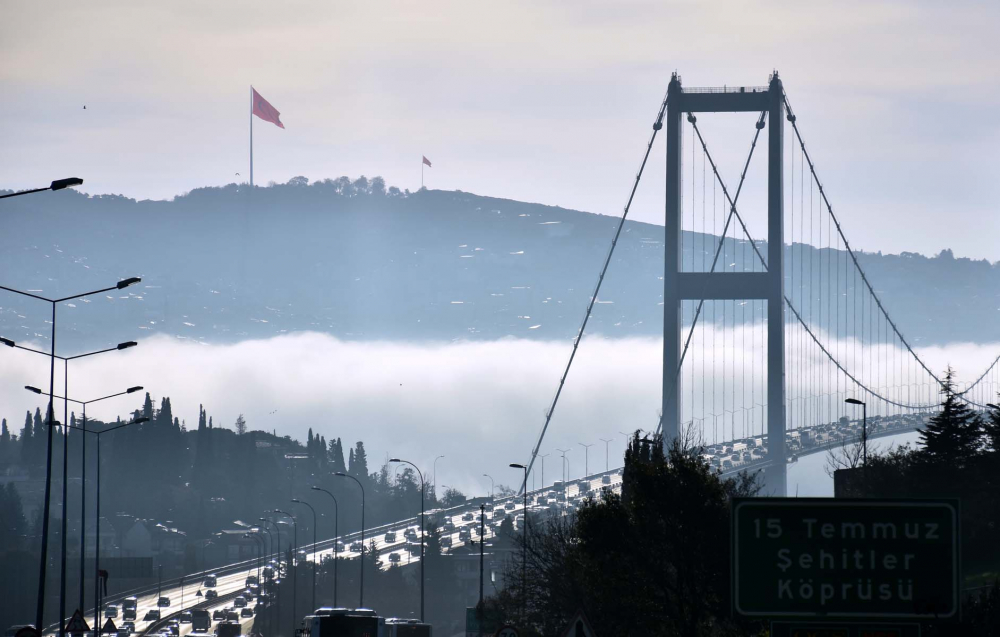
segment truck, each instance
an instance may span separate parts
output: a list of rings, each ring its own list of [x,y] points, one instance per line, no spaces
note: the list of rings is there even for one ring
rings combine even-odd
[[[207,632],[211,626],[211,617],[207,609],[193,609],[191,612],[191,616],[192,632]]]
[[[372,609],[320,608],[312,615],[305,617],[306,625],[310,627],[310,637],[387,637],[386,624],[385,619],[377,615]]]
[[[123,621],[135,621],[137,617],[137,603],[138,601],[136,596],[129,596],[124,599],[122,606],[122,617]]]
[[[231,621],[227,620],[219,623],[216,628],[215,633],[216,637],[239,637],[241,633],[241,624],[237,621]]]

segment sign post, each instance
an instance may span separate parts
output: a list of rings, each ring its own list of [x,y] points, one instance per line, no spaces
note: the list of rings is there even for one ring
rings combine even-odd
[[[747,617],[778,619],[797,619],[905,621],[958,619],[959,611],[959,518],[957,501],[799,498],[756,498],[734,500],[732,520],[732,596],[734,613]]]

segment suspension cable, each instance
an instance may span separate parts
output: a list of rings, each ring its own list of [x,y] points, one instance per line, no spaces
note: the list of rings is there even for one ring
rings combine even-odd
[[[574,340],[572,350],[560,380],[557,390],[550,406],[546,413],[546,417],[537,442],[532,451],[531,457],[518,494],[525,493],[527,477],[531,472],[567,378],[596,301],[632,203],[657,134],[662,127],[662,122],[667,106],[667,94],[663,99],[654,123],[652,132],[639,169],[636,175],[631,190],[599,276],[593,295],[589,301],[585,315],[580,328]]]
[[[787,295],[783,294],[784,300],[811,339],[818,345],[823,353],[846,375],[860,387],[873,396],[886,402],[910,409],[917,409],[925,407],[920,405],[907,405],[890,400],[863,384],[852,374],[844,368],[821,342],[809,327]],[[735,216],[752,248],[763,266],[767,268],[767,264],[755,240],[748,229],[736,206],[736,202],[731,198],[721,176],[718,172],[713,158],[705,145],[705,150],[708,160],[711,164],[715,175],[719,182],[724,195],[729,201],[731,208],[731,216]]]

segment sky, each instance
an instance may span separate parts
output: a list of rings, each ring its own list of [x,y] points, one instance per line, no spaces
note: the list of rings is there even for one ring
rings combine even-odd
[[[69,3],[8,0],[0,27],[0,188],[34,188],[60,176],[84,177],[84,191],[164,200],[197,187],[244,181],[248,172],[249,86],[253,86],[280,111],[285,130],[259,120],[254,123],[255,182],[379,174],[398,188],[419,189],[421,155],[434,163],[424,172],[427,186],[619,215],[672,71],[680,73],[685,86],[762,85],[778,69],[821,178],[853,244],[861,249],[932,254],[949,247],[958,255],[1000,261],[994,188],[1000,168],[1000,38],[1000,3],[986,1],[695,2],[673,1],[343,2],[219,0],[160,3],[110,0]],[[753,130],[753,118],[705,115],[699,120],[729,182],[735,182]],[[631,215],[638,220],[663,223],[663,139],[654,150]]]

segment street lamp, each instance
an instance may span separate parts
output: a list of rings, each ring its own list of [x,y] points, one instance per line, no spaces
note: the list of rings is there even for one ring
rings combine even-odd
[[[541,473],[540,477],[541,487],[543,490],[545,486],[544,475],[544,460],[549,454],[539,454],[538,457],[541,461]]]
[[[310,489],[325,493],[330,496],[334,503],[335,507],[335,520],[334,543],[334,600],[333,604],[336,609],[338,606],[337,600],[338,578],[339,546],[340,543],[338,525],[339,527],[339,504],[336,498],[330,491],[313,485]]]
[[[585,476],[589,476],[589,447],[594,446],[595,443],[586,444],[582,443],[577,443],[581,446],[585,448]]]
[[[421,481],[421,526],[420,530],[421,550],[420,571],[421,575],[420,598],[420,621],[424,622],[424,587],[425,581],[424,574],[425,570],[424,547],[425,523],[424,517],[425,515],[424,494],[425,490],[425,483],[422,473],[416,465],[409,461],[398,458],[391,458],[389,462],[408,464],[416,470]]]
[[[357,478],[343,472],[336,472],[334,475],[354,480],[358,485],[361,490],[362,497],[361,520],[361,543],[362,547],[360,555],[361,566],[359,604],[359,608],[363,608],[364,582],[364,557],[365,547],[364,543],[365,521],[365,495],[363,486]]]
[[[297,620],[297,554],[298,549],[297,538],[297,525],[296,518],[292,515],[281,510],[276,509],[272,512],[284,515],[291,519],[293,526],[293,547],[290,568],[293,590],[292,606],[293,624],[293,633]]]
[[[86,474],[85,470],[86,454],[86,436],[83,435],[81,445],[81,485],[80,574],[79,608],[82,610],[84,606],[84,588],[85,570],[84,566],[85,548],[85,514]],[[88,404],[140,391],[144,387],[137,386],[129,388],[125,391],[86,401],[82,401],[58,396],[54,397],[63,400],[65,404],[72,402],[82,405],[83,409],[83,424],[81,429],[86,431],[86,409]],[[67,496],[65,486],[67,482],[67,472],[66,460],[68,456],[68,428],[64,437],[64,467],[63,522],[64,528],[67,515],[66,508]],[[37,394],[42,394],[41,390],[35,387],[25,386],[30,391]],[[94,352],[80,356],[92,355],[101,352]],[[64,421],[68,422],[68,417],[64,414]],[[38,352],[27,348],[20,348],[30,351]],[[67,560],[63,559],[63,569]],[[65,573],[61,576],[65,579]]]
[[[566,454],[572,449],[555,449],[562,454],[562,470],[563,488],[565,488],[565,483],[568,479],[568,462],[566,458]]]
[[[299,499],[291,499],[292,503],[300,504],[306,506],[311,510],[313,518],[313,544],[312,548],[314,557],[312,567],[313,574],[312,591],[312,607],[315,612],[316,606],[315,594],[316,592],[316,570],[317,562],[316,551],[317,539],[316,530],[317,518],[315,509],[312,505]]]
[[[83,179],[77,178],[66,178],[64,179],[59,179],[51,182],[50,186],[42,188],[33,189],[2,195],[0,195],[0,199],[7,198],[29,194],[51,190],[55,191],[64,189],[68,187],[83,185]]]
[[[101,588],[99,580],[100,567],[99,563],[100,555],[100,512],[101,440],[101,436],[106,433],[141,423],[148,422],[149,418],[141,417],[128,422],[98,431],[89,430],[84,427],[69,425],[67,427],[80,430],[85,434],[89,433],[97,436],[97,454],[95,471],[96,475],[96,506],[95,561],[95,585],[94,590],[95,602],[94,611],[95,617],[94,621],[96,626],[99,620],[100,600],[100,592]],[[42,393],[35,388],[27,388],[36,393]],[[61,625],[64,619],[59,619]]]
[[[435,497],[437,500],[436,481],[436,462],[440,459],[446,457],[443,455],[437,456],[432,464],[433,470],[433,479],[432,479]]]
[[[488,477],[491,481],[491,502],[493,501],[494,497],[495,483],[493,478],[488,474],[483,473],[483,477]]]
[[[598,439],[606,444],[606,472],[610,471],[609,470],[609,446],[608,446],[612,439]]]
[[[522,559],[522,624],[525,624],[527,594],[526,589],[526,561],[528,537],[527,489],[525,487],[524,492],[523,512],[524,518],[523,536]],[[524,472],[524,481],[526,486],[527,474],[527,466],[516,463],[511,463],[509,468],[522,469]]]
[[[847,398],[844,403],[855,405],[861,405],[863,414],[862,425],[862,442],[863,462],[863,466],[867,466],[867,439],[866,416],[866,403],[853,398]]]
[[[57,299],[52,299],[0,285],[0,289],[31,298],[47,302],[51,304],[50,371],[49,403],[47,410],[48,429],[46,459],[46,475],[43,506],[42,535],[42,545],[40,553],[38,591],[36,605],[36,626],[40,628],[43,624],[44,616],[44,603],[47,557],[51,491],[54,405],[55,346],[56,342],[56,308],[59,303],[113,290],[119,290],[141,281],[140,277],[132,277],[120,281],[114,286]],[[65,570],[64,564],[60,595],[60,637],[65,635]],[[61,540],[65,542],[65,531]],[[69,184],[59,186],[64,189]],[[65,553],[62,561],[65,565]],[[56,186],[54,181],[52,188]],[[65,525],[65,514],[63,520]]]

